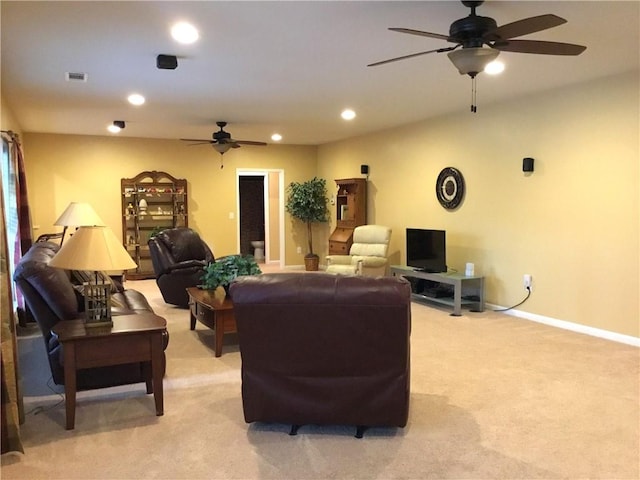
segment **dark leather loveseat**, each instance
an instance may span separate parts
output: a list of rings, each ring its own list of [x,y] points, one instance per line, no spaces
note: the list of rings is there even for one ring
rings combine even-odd
[[[61,247],[53,242],[36,242],[19,262],[14,273],[14,280],[42,332],[54,383],[64,385],[64,375],[62,347],[52,329],[58,322],[81,318],[84,304],[82,297],[74,287],[70,272],[49,266],[49,262]],[[143,365],[138,363],[120,365],[79,370],[77,376],[77,389],[82,390],[142,382],[146,381],[143,371]],[[136,290],[125,289],[115,280],[112,285],[112,315],[134,314],[153,311],[144,295]],[[168,334],[165,334],[164,348],[168,343]]]
[[[347,276],[318,273],[279,273],[240,277],[231,284],[230,294],[233,301],[242,361],[242,398],[245,421],[249,423],[258,421],[291,424],[293,434],[301,424],[358,426],[356,437],[368,426],[405,427],[408,417],[410,389],[410,284],[403,278]]]
[[[204,267],[215,260],[213,254],[208,246],[194,230],[184,227],[164,230],[149,240],[148,244],[157,284],[166,303],[182,307],[188,307],[188,295],[185,288],[197,286],[202,283],[202,277],[204,273]]]

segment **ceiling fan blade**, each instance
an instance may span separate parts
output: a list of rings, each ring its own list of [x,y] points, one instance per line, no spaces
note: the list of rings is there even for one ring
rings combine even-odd
[[[492,31],[488,32],[482,37],[487,41],[492,41],[502,39],[509,39],[537,32],[558,26],[567,22],[565,19],[552,14],[546,14],[538,16],[531,17],[503,25]]]
[[[196,142],[211,143],[212,141],[213,140],[198,139],[194,139],[182,138],[179,140],[183,141]]]
[[[265,146],[268,144],[264,142],[255,141],[237,140],[233,140],[233,142],[239,145],[248,145],[261,146]]]
[[[504,51],[523,53],[555,55],[579,55],[588,47],[579,45],[566,43],[544,41],[524,40],[506,40],[506,41],[497,42],[491,46],[497,50]]]
[[[453,50],[459,47],[459,45],[452,47],[448,47],[437,49],[416,53],[386,60],[377,62],[367,65],[368,67],[380,65],[397,61],[415,57],[431,53],[439,53]]]
[[[188,146],[200,145],[211,144],[215,144],[215,142],[207,140],[184,139],[183,139],[179,139],[185,141],[194,142],[187,145]]]
[[[389,30],[397,32],[429,37],[431,38],[435,38],[443,40],[448,40],[450,36],[446,35],[440,34],[411,29],[406,28],[402,28],[392,27],[394,28],[389,28]]]

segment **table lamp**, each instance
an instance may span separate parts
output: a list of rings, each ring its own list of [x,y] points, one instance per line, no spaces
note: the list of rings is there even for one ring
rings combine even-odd
[[[100,271],[124,270],[133,268],[137,266],[110,228],[103,226],[80,226],[66,244],[65,243],[50,262],[49,266],[71,270],[94,271],[94,278],[89,282],[84,282],[85,314],[85,325],[89,327],[98,326],[102,327],[113,325],[111,318],[111,283],[102,281]]]
[[[106,225],[93,209],[90,204],[83,202],[71,202],[53,225],[58,226],[64,226],[60,245],[62,246],[67,228],[71,226],[79,227],[84,226],[101,226]]]

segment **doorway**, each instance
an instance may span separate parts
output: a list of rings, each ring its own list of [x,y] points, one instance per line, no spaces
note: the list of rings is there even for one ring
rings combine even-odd
[[[243,255],[254,255],[255,246],[252,246],[252,242],[265,241],[265,175],[257,176],[241,175],[238,182],[239,190],[240,211],[239,224],[240,233],[239,237],[240,245],[240,253]],[[262,250],[263,255],[255,255],[257,260],[262,260],[264,256],[264,246]]]
[[[246,170],[238,169],[236,173],[237,178],[238,244],[238,251],[243,254],[263,255],[263,258],[257,259],[260,263],[279,262],[283,268],[284,250],[284,217],[283,180],[284,174],[282,170]],[[263,242],[262,251],[257,251],[255,242]],[[258,243],[258,248],[262,247]]]

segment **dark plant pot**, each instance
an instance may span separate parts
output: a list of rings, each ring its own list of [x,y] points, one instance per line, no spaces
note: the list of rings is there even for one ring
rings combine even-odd
[[[319,263],[319,256],[314,254],[315,255],[309,255],[309,254],[304,257],[305,265],[305,270],[308,271],[318,271]]]

